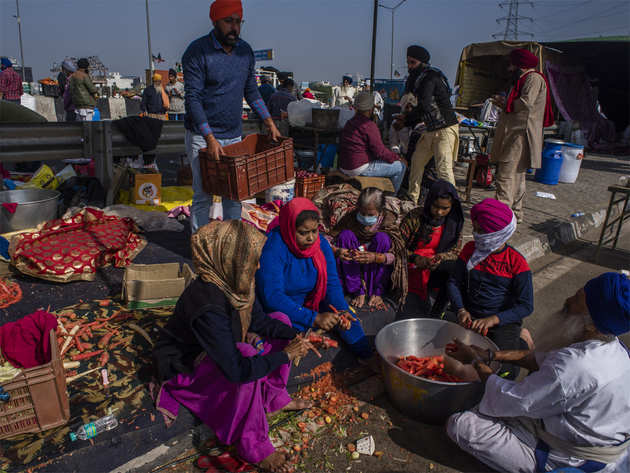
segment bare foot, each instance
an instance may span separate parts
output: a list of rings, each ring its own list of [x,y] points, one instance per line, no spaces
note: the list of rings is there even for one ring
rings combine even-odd
[[[366,296],[362,294],[357,296],[351,300],[351,305],[359,309],[363,308],[365,304],[365,302]]]
[[[287,460],[284,454],[278,451],[276,451],[270,455],[256,465],[266,471],[277,473],[288,473],[290,470],[290,465],[287,464]]]
[[[368,304],[370,308],[378,311],[381,310],[386,310],[386,306],[383,300],[380,296],[376,295],[372,295],[370,299]]]
[[[527,343],[529,350],[533,350],[535,346],[533,339],[530,332],[526,328],[522,328],[520,334],[520,338],[522,339]]]
[[[311,408],[314,404],[310,401],[301,399],[294,399],[285,406],[282,410],[287,411],[294,411]]]

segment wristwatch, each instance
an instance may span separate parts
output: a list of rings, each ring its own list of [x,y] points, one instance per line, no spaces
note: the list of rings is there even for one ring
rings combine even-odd
[[[496,352],[493,350],[489,348],[487,350],[487,360],[486,364],[489,365],[495,360],[495,358]]]

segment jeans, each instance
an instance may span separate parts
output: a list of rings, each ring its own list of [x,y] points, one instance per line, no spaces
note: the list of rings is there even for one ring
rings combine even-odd
[[[193,133],[187,130],[185,140],[188,159],[191,165],[193,180],[193,198],[191,216],[191,229],[193,234],[200,228],[209,223],[210,208],[213,202],[213,196],[206,193],[203,189],[203,181],[200,168],[199,157],[199,150],[207,147],[205,139],[203,136]],[[230,200],[222,197],[223,215],[223,220],[241,219],[241,202]],[[232,139],[218,139],[219,145],[224,146],[242,141],[240,136]]]
[[[405,164],[401,161],[397,161],[393,163],[389,163],[382,161],[370,161],[367,168],[361,172],[360,176],[371,177],[388,177],[391,181],[396,193],[399,191],[405,174],[406,168]]]

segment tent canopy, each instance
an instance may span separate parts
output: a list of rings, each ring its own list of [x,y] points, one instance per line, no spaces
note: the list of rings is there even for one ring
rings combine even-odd
[[[457,106],[469,106],[482,102],[492,95],[500,91],[506,91],[510,86],[511,77],[507,70],[510,50],[517,48],[526,48],[539,57],[541,71],[547,61],[555,65],[582,67],[589,78],[596,79],[599,92],[599,98],[603,113],[615,123],[617,130],[623,130],[630,121],[630,37],[620,37],[579,39],[544,43],[511,41],[499,41],[469,44],[462,51],[455,83],[460,87]]]
[[[614,122],[618,132],[630,124],[630,36],[618,36],[612,37],[588,38],[554,42],[545,42],[544,46],[561,52],[561,54],[569,58],[573,64],[578,64],[583,67],[587,77],[593,80],[593,85],[597,87],[599,100],[603,113]]]

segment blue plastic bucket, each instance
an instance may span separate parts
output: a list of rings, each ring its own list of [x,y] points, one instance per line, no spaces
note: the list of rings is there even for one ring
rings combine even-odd
[[[562,151],[562,147],[565,143],[559,140],[545,140],[542,155],[542,167],[536,171],[535,180],[542,183],[550,185],[554,185],[558,184],[559,176],[563,161]]]

